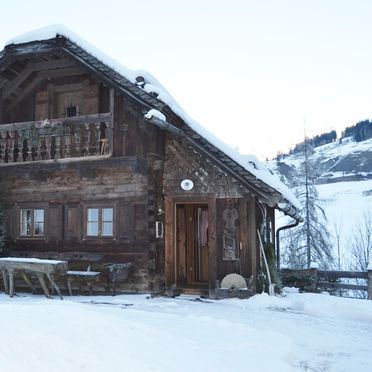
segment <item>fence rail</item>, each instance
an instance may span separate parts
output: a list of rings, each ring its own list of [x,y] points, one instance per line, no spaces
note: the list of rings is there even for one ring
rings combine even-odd
[[[20,163],[44,160],[75,157],[102,155],[110,154],[112,150],[112,113],[104,113],[100,114],[72,117],[30,122],[6,124],[0,124],[0,164]]]
[[[372,300],[372,270],[364,271],[343,271],[321,270],[314,268],[297,270],[287,269],[282,269],[280,271],[283,284],[298,287],[304,291],[315,292],[322,290],[331,290],[338,289],[367,291],[368,299]],[[364,279],[367,281],[367,285],[341,283],[336,281],[340,279]]]

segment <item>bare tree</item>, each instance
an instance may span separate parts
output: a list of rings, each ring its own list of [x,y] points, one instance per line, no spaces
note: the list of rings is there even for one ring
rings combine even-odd
[[[337,251],[337,269],[340,270],[341,270],[341,242],[343,227],[342,220],[341,220],[336,217],[334,217],[334,221],[333,225],[335,238]]]
[[[356,224],[353,230],[353,233],[349,244],[351,256],[351,265],[353,269],[362,271],[366,271],[368,267],[370,259],[372,255],[372,212],[366,211],[363,216]]]
[[[372,211],[366,211],[361,219],[357,221],[353,230],[352,236],[349,242],[350,254],[350,261],[349,265],[350,269],[360,271],[367,271],[369,263],[372,256]],[[353,291],[356,297],[365,298],[368,296],[364,291]],[[356,279],[357,284],[365,284],[360,280]]]

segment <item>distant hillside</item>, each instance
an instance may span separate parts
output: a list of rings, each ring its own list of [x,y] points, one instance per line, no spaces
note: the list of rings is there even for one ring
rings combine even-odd
[[[357,143],[352,137],[348,137],[320,146],[314,148],[314,157],[317,161],[321,175],[318,181],[322,184],[327,183],[350,181],[355,181],[372,179],[372,138]],[[303,155],[301,151],[286,155],[282,155],[275,160],[270,162],[270,167],[274,169],[281,175],[285,182],[291,184],[295,175],[295,171],[303,161]]]
[[[306,140],[308,144],[315,148],[324,145],[334,142],[337,140],[341,142],[349,137],[356,142],[365,141],[372,138],[372,121],[368,119],[361,121],[350,127],[346,127],[339,138],[337,138],[337,134],[335,130],[323,133],[307,139]],[[292,155],[298,153],[302,153],[305,145],[304,141],[297,144],[290,150],[288,154],[284,154],[285,155]],[[277,158],[280,159],[284,155],[280,153]]]
[[[319,165],[320,177],[317,181],[320,202],[326,213],[328,220],[328,227],[336,258],[337,256],[337,243],[340,247],[342,268],[347,269],[350,258],[350,243],[357,231],[357,226],[362,224],[365,213],[372,213],[372,138],[358,142],[352,137],[348,137],[314,148],[314,157]],[[296,171],[303,161],[303,154],[299,152],[281,156],[277,159],[270,162],[269,167],[278,172],[284,182],[288,185],[295,184]],[[277,221],[277,227],[288,223],[287,218],[280,216]],[[337,241],[337,230],[339,235]]]

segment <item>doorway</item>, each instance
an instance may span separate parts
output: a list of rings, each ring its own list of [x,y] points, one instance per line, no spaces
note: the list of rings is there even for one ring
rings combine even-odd
[[[209,222],[208,205],[200,204],[176,204],[176,284],[180,287],[202,287],[208,285],[209,273],[209,233],[208,226]]]

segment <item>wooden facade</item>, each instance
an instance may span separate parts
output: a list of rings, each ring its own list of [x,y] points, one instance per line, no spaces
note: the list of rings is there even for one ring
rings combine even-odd
[[[72,267],[83,269],[89,264],[93,270],[102,271],[107,263],[132,263],[132,270],[128,280],[119,287],[122,291],[163,293],[174,288],[213,295],[216,282],[229,273],[237,273],[252,279],[253,287],[262,265],[256,230],[266,228],[266,240],[274,243],[274,210],[284,198],[279,192],[255,177],[196,132],[155,95],[143,90],[145,79],[139,75],[134,83],[118,73],[65,36],[58,35],[48,40],[8,45],[0,54],[0,202],[6,218],[6,254],[11,256],[67,259]],[[161,128],[146,120],[144,116],[151,108],[161,111],[175,130]],[[181,187],[181,181],[192,181],[193,187],[189,190]]]

